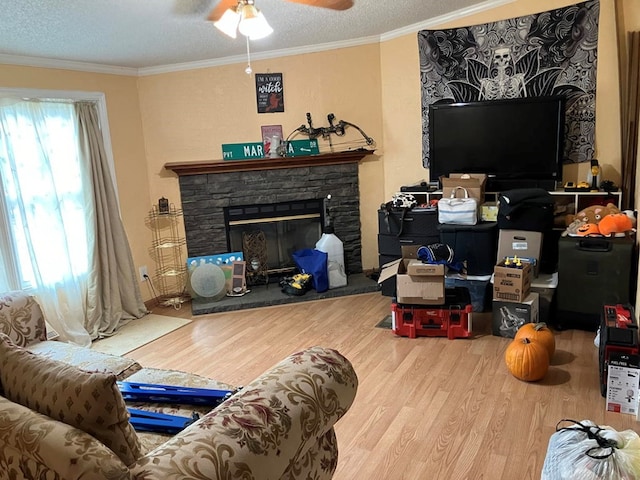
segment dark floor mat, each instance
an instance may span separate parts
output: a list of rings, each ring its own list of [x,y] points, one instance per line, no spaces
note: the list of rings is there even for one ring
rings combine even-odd
[[[392,317],[391,315],[387,315],[383,320],[376,325],[377,328],[391,329],[392,327]]]

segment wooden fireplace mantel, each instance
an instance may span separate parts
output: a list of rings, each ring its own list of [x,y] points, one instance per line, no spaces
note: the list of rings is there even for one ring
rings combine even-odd
[[[220,160],[185,162],[170,162],[165,164],[163,168],[174,171],[178,176],[217,173],[223,173],[245,171],[252,171],[329,165],[358,162],[368,155],[372,154],[376,150],[366,150],[362,149],[337,153],[326,153],[318,155],[291,157],[269,158],[246,160],[236,160],[224,161]]]

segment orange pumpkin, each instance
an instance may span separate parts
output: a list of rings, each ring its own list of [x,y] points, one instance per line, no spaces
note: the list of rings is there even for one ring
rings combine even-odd
[[[539,342],[543,344],[547,350],[549,355],[549,359],[551,360],[555,351],[555,337],[553,333],[544,322],[539,322],[537,323],[526,323],[521,326],[516,333],[515,339],[520,339],[526,337]]]
[[[508,369],[512,375],[521,380],[526,381],[536,381],[544,378],[548,370],[549,364],[549,356],[547,351],[543,344],[525,337],[519,339],[515,339],[510,343],[505,352],[505,361]]]

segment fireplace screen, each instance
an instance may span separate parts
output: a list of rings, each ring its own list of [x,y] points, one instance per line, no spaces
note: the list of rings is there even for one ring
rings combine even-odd
[[[292,256],[293,252],[306,248],[314,248],[321,235],[321,226],[324,220],[323,215],[322,200],[313,199],[273,204],[229,207],[225,208],[225,218],[228,247],[229,251],[243,251],[243,235],[253,234],[257,232],[263,232],[266,238],[266,249],[267,269],[270,274],[289,272],[295,268]],[[248,269],[252,259],[245,256]]]

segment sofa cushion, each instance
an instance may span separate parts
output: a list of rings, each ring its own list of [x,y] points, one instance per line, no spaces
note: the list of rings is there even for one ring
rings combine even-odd
[[[141,365],[133,359],[109,354],[67,343],[58,341],[45,341],[32,343],[26,346],[26,349],[32,352],[79,368],[86,371],[97,371],[111,373],[115,374],[118,380],[122,380],[141,369]]]
[[[101,442],[86,433],[64,423],[55,421],[26,407],[10,401],[0,396],[0,479],[62,479],[66,480],[95,479],[126,480],[130,478],[129,470],[119,458]]]
[[[0,294],[0,333],[7,334],[15,344],[25,346],[32,342],[46,340],[46,326],[41,308],[33,296],[21,291],[12,291]]]
[[[113,373],[97,372],[88,372],[73,366],[32,353],[12,343],[8,336],[0,334],[0,382],[6,398],[43,414],[89,433],[108,447],[128,466],[141,456],[140,443],[129,421],[129,414],[116,382],[116,377]]]

